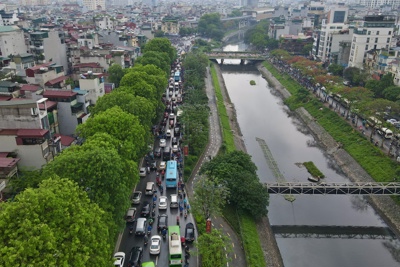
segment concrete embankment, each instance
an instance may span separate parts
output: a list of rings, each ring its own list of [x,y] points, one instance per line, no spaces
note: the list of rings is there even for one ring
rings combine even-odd
[[[283,267],[283,261],[273,232],[270,225],[268,217],[265,217],[257,223],[257,230],[259,234],[260,241],[264,254],[265,259],[267,263],[267,266],[276,267]],[[215,64],[215,68],[217,72],[218,77],[220,86],[224,100],[224,103],[227,110],[228,115],[230,119],[230,126],[233,132],[235,144],[237,149],[243,151],[247,153],[238,122],[237,121],[236,111],[233,104],[230,99],[226,87],[224,80],[222,76],[221,71],[218,64]]]
[[[328,154],[333,158],[344,173],[353,182],[374,182],[371,176],[343,149],[339,148],[339,145],[330,134],[326,132],[304,108],[300,108],[294,111],[297,116],[304,122],[314,136],[324,148]],[[388,196],[371,196],[367,198],[369,202],[379,214],[392,229],[399,239],[400,236],[400,207]],[[283,99],[290,97],[291,95],[267,69],[263,66],[259,64],[258,68],[264,78],[268,81],[270,85],[280,93]]]

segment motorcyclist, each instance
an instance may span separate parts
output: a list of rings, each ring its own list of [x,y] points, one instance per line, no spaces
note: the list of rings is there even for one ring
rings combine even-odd
[[[164,239],[166,238],[167,230],[168,229],[164,228],[162,230],[162,235]]]
[[[148,237],[146,236],[144,236],[144,245],[146,246],[148,242]]]

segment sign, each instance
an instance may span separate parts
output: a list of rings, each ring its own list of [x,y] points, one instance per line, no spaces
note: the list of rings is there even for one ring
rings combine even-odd
[[[183,148],[184,156],[188,156],[189,154],[189,150],[188,145],[185,145]]]
[[[211,219],[207,219],[206,224],[206,231],[207,233],[211,233],[211,225],[212,227]]]

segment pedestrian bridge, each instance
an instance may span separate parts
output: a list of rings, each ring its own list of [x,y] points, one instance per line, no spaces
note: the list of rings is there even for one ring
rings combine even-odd
[[[257,52],[237,52],[219,51],[215,51],[213,52],[206,53],[209,59],[222,59],[220,60],[227,59],[236,59],[245,60],[260,61],[264,61],[266,56],[262,54]]]
[[[400,183],[396,182],[382,183],[360,183],[306,183],[289,182],[285,183],[270,183],[264,184],[269,194],[296,195],[302,194],[321,195],[400,195]]]
[[[276,237],[283,238],[331,238],[354,239],[395,239],[395,234],[387,227],[365,226],[324,226],[302,225],[272,225],[271,227]]]

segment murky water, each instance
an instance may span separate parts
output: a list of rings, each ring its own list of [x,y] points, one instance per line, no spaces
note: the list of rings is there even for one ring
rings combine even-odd
[[[252,157],[258,168],[258,174],[262,182],[275,182],[276,178],[268,166],[267,161],[256,138],[257,137],[265,140],[281,172],[287,181],[307,182],[308,172],[299,163],[311,161],[326,175],[326,182],[342,182],[348,180],[338,169],[334,161],[327,156],[299,120],[293,117],[273,90],[261,76],[254,66],[239,66],[239,61],[226,61],[222,67],[223,75],[230,97],[236,108],[238,120],[248,152]],[[339,234],[340,226],[337,235],[330,233],[315,233],[308,227],[307,233],[300,233],[283,238],[282,235],[277,234],[277,242],[286,266],[306,267],[313,266],[336,267],[371,266],[400,266],[400,241],[378,235],[352,234]],[[354,226],[356,230],[365,226],[386,227],[385,223],[366,202],[363,197],[355,196],[337,196],[305,195],[296,196],[296,200],[292,203],[288,202],[281,196],[272,195],[270,199],[269,218],[272,225]],[[231,45],[224,48],[233,51],[243,50],[243,46]],[[256,86],[250,86],[250,80],[255,80]],[[237,65],[226,65],[232,63]]]

